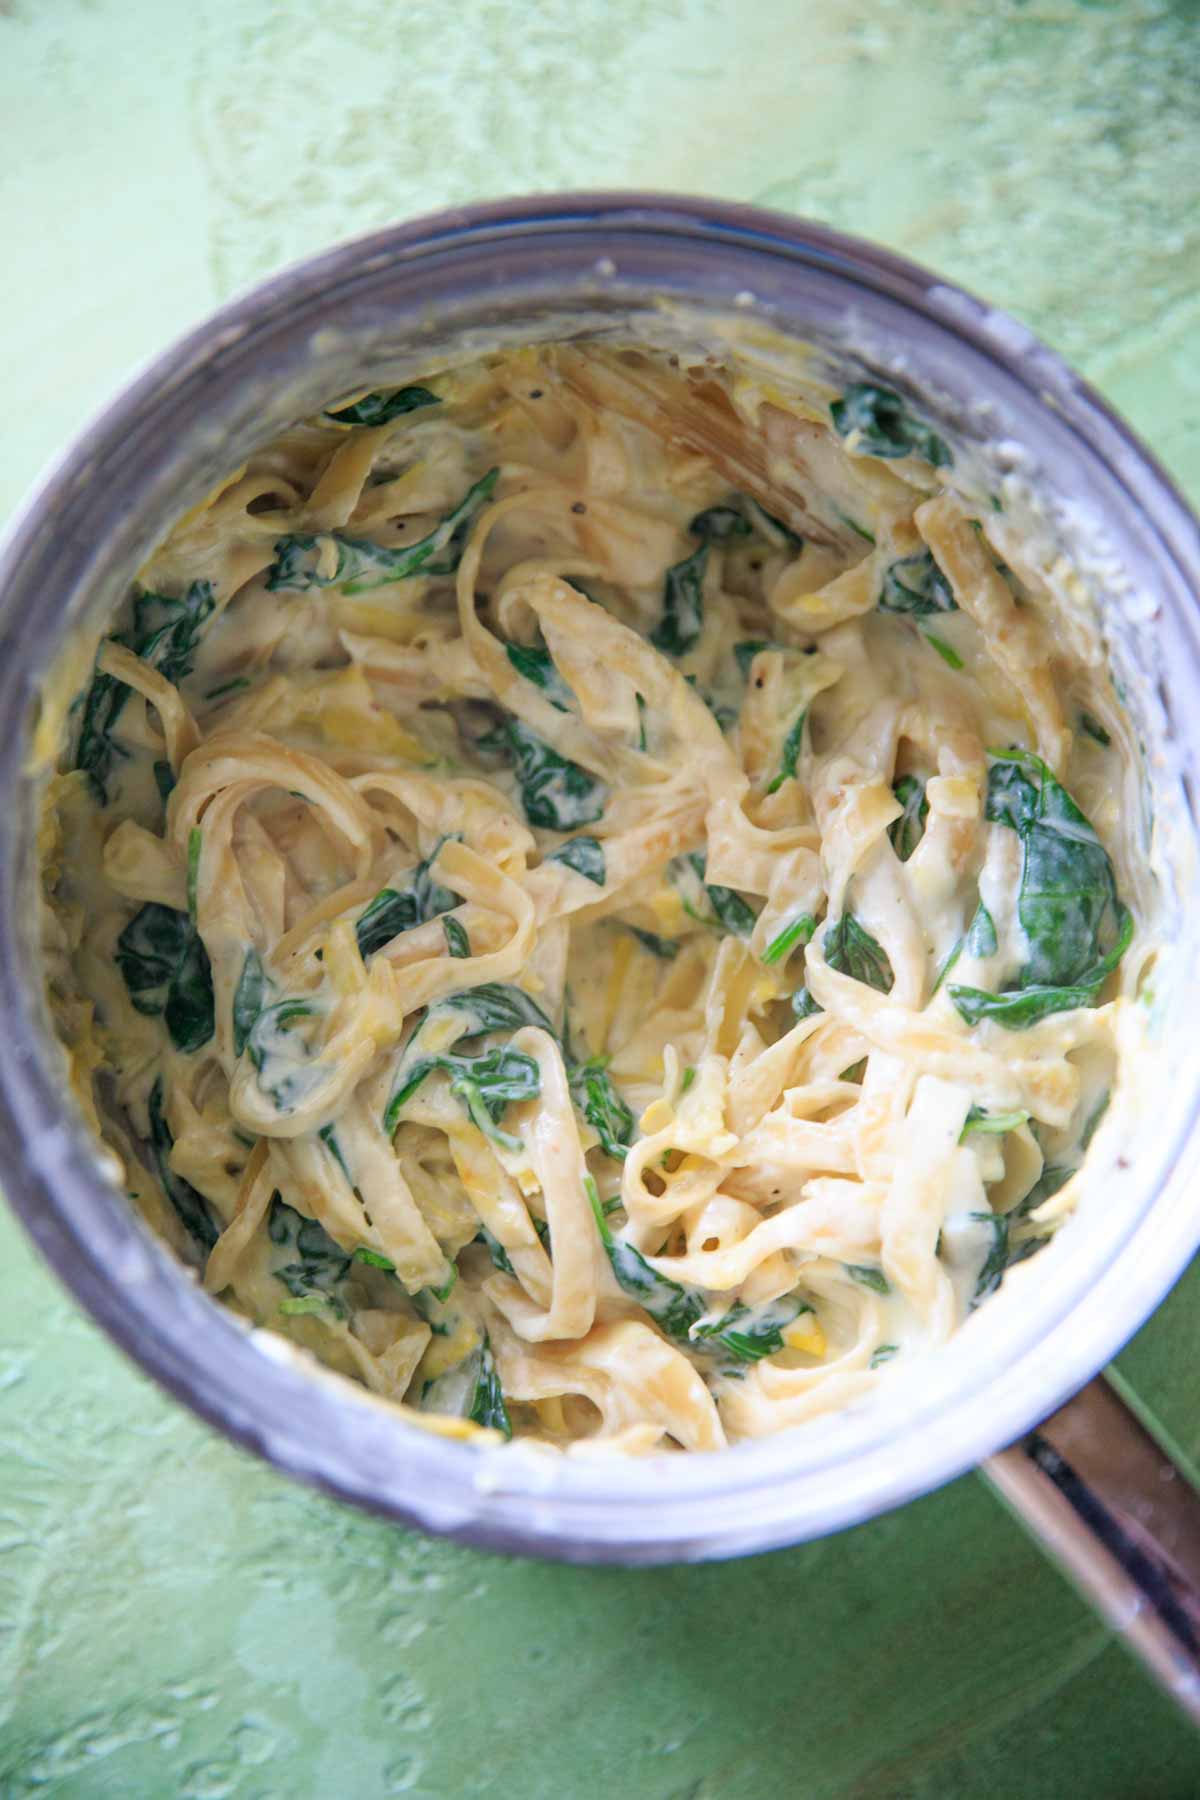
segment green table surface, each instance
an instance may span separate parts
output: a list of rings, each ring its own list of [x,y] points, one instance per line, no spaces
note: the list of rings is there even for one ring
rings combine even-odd
[[[1193,1796],[1200,1792],[1200,1744],[975,1476],[840,1538],[735,1564],[641,1572],[558,1568],[481,1555],[393,1529],[291,1485],[171,1404],[82,1317],[7,1218],[0,1220],[0,1795],[244,1797],[504,1796],[504,1800],[715,1800]],[[1194,498],[1200,491],[1200,4],[1186,0],[502,0],[288,0],[0,0],[1,515],[51,454],[134,366],[237,287],[339,236],[451,203],[539,188],[639,185],[757,200],[884,240],[1006,306],[1069,355],[1141,430]],[[1121,1370],[1187,1455],[1200,1453],[1196,1269],[1121,1356]]]

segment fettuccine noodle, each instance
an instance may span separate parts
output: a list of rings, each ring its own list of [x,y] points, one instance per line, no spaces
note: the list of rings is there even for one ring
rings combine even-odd
[[[709,1450],[850,1405],[943,1341],[1070,1217],[1090,1137],[1121,1069],[1148,952],[1146,875],[1129,843],[1136,746],[1098,651],[1056,632],[1049,588],[995,497],[957,485],[953,449],[891,388],[764,387],[720,367],[613,348],[543,346],[344,402],[259,453],[182,522],[144,570],[72,716],[43,831],[50,994],[78,1093],[131,1198],[217,1298],[437,1428],[630,1450]]]

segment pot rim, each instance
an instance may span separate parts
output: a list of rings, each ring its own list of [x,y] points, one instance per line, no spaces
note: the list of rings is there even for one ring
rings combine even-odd
[[[521,1447],[476,1448],[437,1437],[391,1413],[337,1378],[305,1369],[278,1337],[248,1331],[199,1291],[98,1170],[90,1141],[37,1037],[37,1010],[16,930],[22,900],[15,871],[6,869],[0,903],[0,997],[11,1026],[0,1038],[0,1152],[7,1158],[9,1200],[60,1277],[121,1347],[173,1394],[228,1435],[288,1471],[366,1509],[482,1546],[574,1560],[642,1562],[739,1554],[801,1540],[859,1522],[960,1474],[1034,1425],[1105,1365],[1179,1277],[1200,1236],[1186,1190],[1200,1167],[1200,1054],[1184,1068],[1140,1202],[1099,1234],[1107,1265],[1093,1247],[1035,1332],[1013,1315],[978,1363],[979,1382],[916,1403],[889,1430],[843,1416],[825,1423],[820,1440],[794,1430],[720,1453],[635,1459],[559,1457]],[[1066,430],[1078,450],[1138,514],[1153,551],[1192,593],[1200,588],[1200,525],[1155,459],[1091,388],[1023,326],[892,252],[808,222],[743,205],[646,193],[576,193],[507,200],[447,211],[355,237],[273,275],[225,305],[153,360],[92,420],[45,475],[0,541],[0,622],[15,670],[0,676],[0,713],[35,699],[38,669],[22,666],[21,567],[47,555],[47,523],[69,516],[81,489],[150,409],[190,393],[224,357],[243,354],[280,322],[393,271],[416,274],[431,259],[540,243],[577,246],[580,287],[621,296],[625,272],[605,254],[614,241],[685,245],[714,281],[725,262],[761,269],[765,291],[821,273],[900,309],[966,355],[972,352]],[[0,792],[18,786],[23,734],[0,748]],[[1200,669],[1196,619],[1174,618],[1194,685]]]

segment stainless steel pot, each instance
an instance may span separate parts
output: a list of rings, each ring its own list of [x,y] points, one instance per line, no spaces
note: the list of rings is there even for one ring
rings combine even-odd
[[[891,254],[794,219],[717,203],[630,195],[570,195],[471,208],[367,236],[284,272],[225,308],[150,366],[85,431],[32,497],[0,548],[0,1010],[0,1146],[8,1196],[53,1267],[116,1341],[197,1413],[287,1471],[372,1511],[480,1546],[568,1559],[641,1563],[738,1555],[833,1532],[914,1497],[979,1463],[1181,1701],[1200,1719],[1200,1502],[1109,1387],[1092,1379],[1162,1299],[1200,1241],[1200,1207],[1190,1198],[1200,1156],[1200,1039],[1187,1028],[1197,997],[1195,782],[1200,751],[1200,526],[1146,451],[1062,362],[1014,322]],[[99,1172],[91,1141],[68,1098],[43,1006],[36,948],[34,785],[25,769],[41,679],[69,629],[110,609],[164,528],[257,444],[362,380],[403,379],[500,343],[614,330],[657,336],[720,316],[756,320],[845,361],[902,377],[959,438],[986,443],[989,463],[1026,477],[1045,502],[1045,523],[1092,578],[1106,605],[1113,646],[1146,747],[1157,844],[1167,866],[1158,1027],[1171,1069],[1144,1129],[1134,1132],[1043,1283],[1015,1305],[991,1301],[920,1390],[886,1411],[852,1414],[718,1455],[619,1461],[467,1448],[412,1428],[332,1377],[308,1372],[271,1333],[250,1333],[198,1290]]]

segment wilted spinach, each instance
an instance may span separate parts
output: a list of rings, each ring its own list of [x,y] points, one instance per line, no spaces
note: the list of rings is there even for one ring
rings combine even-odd
[[[753,931],[757,917],[750,905],[733,889],[706,882],[706,855],[700,851],[674,858],[668,867],[668,874],[679,895],[685,913],[700,923],[718,928],[737,936],[748,937]]]
[[[651,643],[666,654],[678,657],[693,648],[702,633],[704,619],[703,582],[708,556],[708,545],[705,541],[691,556],[668,568],[664,582],[662,618],[649,635]]]
[[[461,903],[461,897],[436,882],[429,871],[443,844],[448,840],[443,837],[428,858],[421,861],[415,870],[409,887],[401,890],[390,887],[380,889],[356,922],[356,939],[360,953],[364,959],[378,951],[399,934],[450,910]]]
[[[425,538],[407,546],[385,547],[368,540],[353,539],[339,534],[290,534],[275,541],[276,559],[268,573],[267,590],[301,592],[332,587],[351,595],[418,575],[450,575],[457,570],[473,520],[491,496],[500,472],[494,467],[469,489],[460,502]],[[319,573],[321,543],[332,542],[338,552],[334,572],[328,577]]]
[[[423,1410],[469,1419],[477,1424],[497,1430],[507,1439],[512,1438],[511,1424],[490,1344],[485,1333],[480,1345],[458,1365],[425,1385],[421,1395],[420,1405]]]
[[[521,790],[522,804],[528,822],[535,827],[564,832],[598,821],[603,815],[608,792],[604,783],[585,768],[560,755],[517,717],[508,714],[501,727],[486,740],[490,748],[500,739],[512,756]]]
[[[720,1318],[698,1326],[692,1340],[697,1349],[723,1350],[740,1362],[756,1362],[785,1348],[783,1333],[802,1313],[813,1311],[812,1307],[797,1294],[793,1293],[753,1307],[738,1302]]]
[[[277,1191],[272,1197],[267,1220],[268,1236],[273,1244],[291,1253],[293,1260],[273,1269],[274,1276],[286,1287],[294,1302],[314,1301],[340,1318],[346,1317],[349,1309],[340,1288],[351,1268],[352,1257],[333,1240],[318,1221],[300,1213],[284,1202]],[[284,1301],[278,1310],[286,1314],[317,1310],[312,1306],[303,1308]]]
[[[803,912],[793,919],[772,939],[763,952],[760,960],[766,965],[773,965],[785,959],[796,946],[805,945],[810,941],[816,928],[816,921],[811,913]]]
[[[679,952],[680,946],[677,940],[667,938],[633,925],[625,925],[624,929],[630,932],[647,951],[659,959],[670,961],[675,959]]]
[[[177,687],[191,671],[201,630],[216,606],[213,584],[208,581],[193,581],[181,599],[146,592],[134,600],[132,629],[110,639],[130,650]],[[116,758],[129,754],[111,738],[131,689],[119,677],[97,672],[85,698],[74,766],[85,772],[101,805],[107,800],[106,784]]]
[[[1024,1029],[1056,1012],[1095,1004],[1104,981],[1115,970],[1132,936],[1132,915],[1118,898],[1112,862],[1087,818],[1040,758],[1031,752],[1013,751],[992,759],[985,816],[1017,832],[1023,850],[1017,910],[1028,957],[1011,986],[999,995],[954,984],[948,989],[955,1006],[968,1025],[987,1019],[1011,1030]]]
[[[613,1083],[604,1066],[603,1059],[593,1059],[570,1069],[569,1084],[574,1103],[597,1132],[603,1153],[616,1160],[623,1160],[632,1141],[635,1125],[632,1111]]]
[[[602,888],[606,881],[606,866],[603,845],[593,836],[580,835],[569,839],[547,855],[544,861],[561,863]]]
[[[899,861],[907,861],[921,840],[929,810],[924,781],[913,775],[907,773],[895,783],[893,791],[897,800],[905,810],[888,828],[888,834]]]
[[[846,437],[855,432],[859,434],[858,446],[864,453],[889,460],[918,454],[935,468],[952,464],[952,453],[942,438],[912,411],[901,395],[889,387],[864,382],[851,384],[829,410],[839,436]]]
[[[520,1149],[520,1140],[500,1129],[499,1122],[509,1104],[533,1098],[540,1094],[540,1071],[536,1060],[522,1052],[498,1047],[477,1056],[437,1055],[421,1059],[407,1067],[402,1085],[393,1093],[384,1116],[384,1127],[390,1133],[395,1130],[401,1110],[430,1074],[440,1070],[450,1078],[450,1092],[462,1101],[474,1124],[493,1141],[510,1150]]]
[[[253,946],[246,954],[232,1002],[232,1038],[235,1057],[240,1057],[245,1049],[250,1033],[265,1004],[267,995],[267,979],[259,953]]]
[[[544,644],[529,646],[511,642],[505,646],[508,658],[519,674],[543,691],[550,702],[560,711],[569,711],[574,698],[573,692],[562,676]]]
[[[142,907],[120,934],[115,955],[135,1009],[148,1016],[162,1016],[177,1050],[194,1053],[212,1037],[214,1026],[214,1002],[211,969],[208,953],[189,914],[152,902]]]
[[[149,1140],[156,1170],[165,1195],[188,1233],[205,1252],[212,1251],[220,1234],[220,1226],[206,1199],[185,1179],[173,1171],[169,1161],[174,1142],[163,1109],[163,1082],[160,1076],[154,1083],[148,1099]]]
[[[894,973],[887,953],[850,911],[844,911],[838,920],[827,927],[823,944],[825,960],[829,967],[886,994],[890,992],[894,984]]]
[[[459,920],[448,915],[443,917],[443,928],[450,956],[454,958],[468,958],[472,955],[468,932]]]
[[[991,1233],[991,1241],[968,1306],[968,1311],[973,1311],[985,1299],[999,1288],[1008,1269],[1029,1258],[1050,1241],[1050,1234],[1029,1234],[1013,1239],[1011,1221],[1015,1214],[971,1213],[972,1220],[987,1224]]]
[[[884,575],[878,606],[881,611],[920,617],[958,610],[949,584],[930,552],[926,550],[893,562]]]
[[[786,735],[782,748],[780,769],[767,788],[766,792],[771,795],[778,790],[786,780],[795,778],[797,770],[797,762],[802,747],[804,730],[808,711],[807,705],[800,712]]]
[[[690,1331],[708,1311],[708,1298],[703,1290],[684,1286],[658,1273],[635,1248],[614,1237],[599,1201],[595,1182],[589,1176],[585,1183],[603,1246],[619,1286],[645,1310],[669,1337],[686,1344],[691,1342]]]
[[[883,1271],[874,1265],[862,1265],[844,1264],[846,1271],[855,1282],[884,1297],[892,1292],[891,1285]]]
[[[396,390],[376,390],[341,408],[326,409],[325,417],[339,424],[369,427],[379,427],[402,415],[427,406],[439,404],[439,397],[422,386],[407,386]]]

